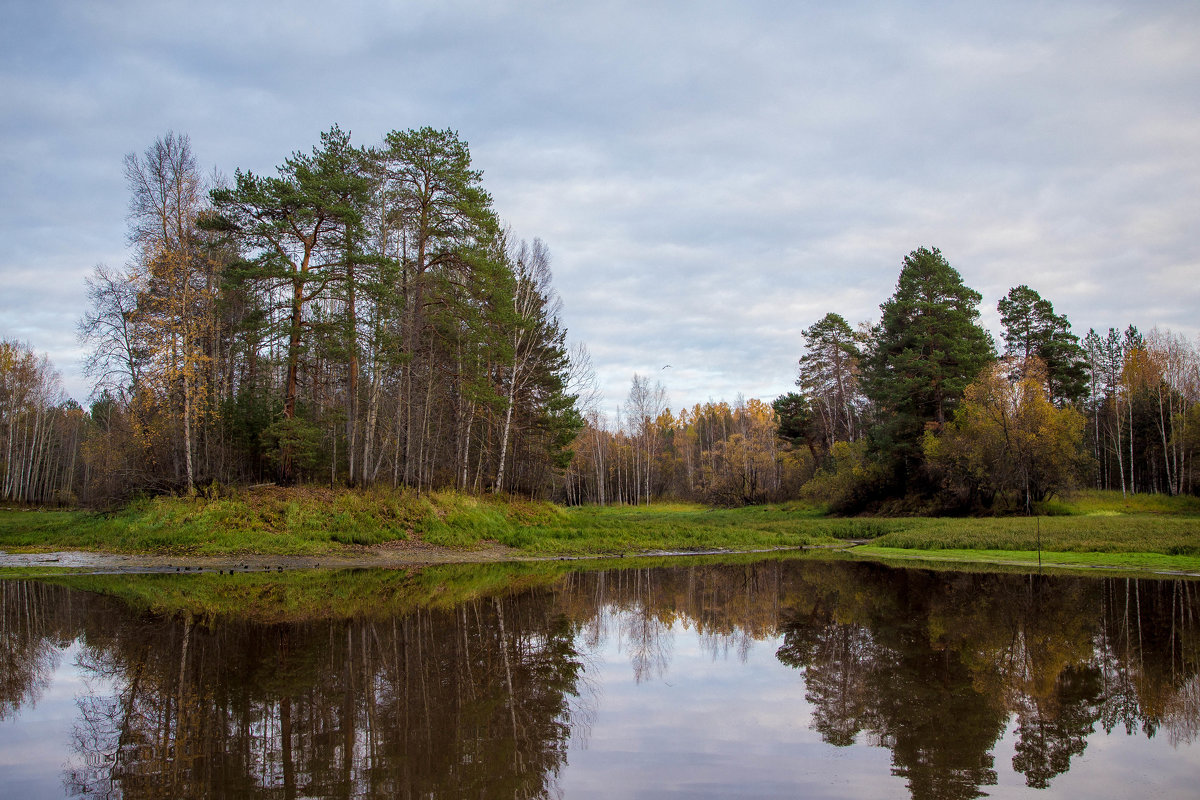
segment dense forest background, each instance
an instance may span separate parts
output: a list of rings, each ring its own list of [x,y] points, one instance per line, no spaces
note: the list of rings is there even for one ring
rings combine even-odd
[[[1004,334],[999,344],[978,323],[981,300],[937,249],[917,248],[905,258],[894,294],[881,304],[881,319],[852,325],[833,311],[802,332],[797,389],[773,401],[711,402],[673,413],[663,385],[636,374],[614,419],[602,414],[586,348],[568,352],[546,244],[518,239],[501,222],[464,142],[451,130],[394,131],[375,147],[358,147],[336,126],[309,153],[294,153],[269,177],[238,171],[232,180],[201,175],[187,136],[170,133],[125,160],[132,259],[122,267],[97,266],[87,283],[89,305],[78,324],[95,388],[88,409],[65,397],[53,365],[22,342],[0,340],[0,498],[20,503],[105,506],[148,492],[192,494],[263,482],[511,492],[575,503],[643,503],[670,497],[731,506],[804,497],[844,512],[1025,511],[1073,485],[1134,492],[1197,493],[1195,455],[1200,446],[1200,347],[1175,333],[1129,326],[1078,336],[1037,290],[1017,285],[998,304]]]

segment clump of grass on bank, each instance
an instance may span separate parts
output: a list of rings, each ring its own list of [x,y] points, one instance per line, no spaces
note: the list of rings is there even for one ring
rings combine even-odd
[[[904,530],[889,533],[872,542],[873,546],[914,550],[1006,551],[1084,553],[1155,553],[1171,556],[1200,556],[1200,519],[1183,517],[1129,516],[1081,516],[939,519],[926,518],[912,519]]]
[[[1138,515],[1171,516],[1200,516],[1200,497],[1189,495],[1171,496],[1163,494],[1123,494],[1118,491],[1079,490],[1062,497],[1056,497],[1039,505],[1038,512],[1052,516],[1115,516]]]
[[[552,519],[563,512],[549,503],[510,498],[473,497],[451,492],[418,493],[404,490],[337,491],[313,487],[266,487],[213,497],[161,497],[139,500],[113,513],[14,511],[0,511],[0,548],[105,550],[117,552],[187,555],[259,554],[282,555],[317,555],[349,545],[369,545],[418,539],[449,546],[472,547],[510,528],[532,521]]]

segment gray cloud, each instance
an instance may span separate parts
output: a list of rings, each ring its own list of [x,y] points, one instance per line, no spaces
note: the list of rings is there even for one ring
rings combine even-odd
[[[665,381],[676,406],[743,393],[768,399],[790,387],[803,329],[832,309],[855,321],[872,318],[892,290],[904,255],[918,245],[937,245],[984,298],[984,322],[996,327],[995,302],[1013,285],[1026,282],[1050,298],[1081,332],[1092,326],[1167,326],[1193,336],[1200,330],[1200,244],[1193,231],[1200,201],[1200,10],[1192,2],[895,4],[701,3],[366,3],[331,11],[327,4],[44,3],[11,8],[0,36],[0,90],[6,112],[0,123],[0,331],[49,352],[77,397],[86,394],[71,333],[83,302],[83,278],[95,262],[123,262],[126,199],[120,159],[170,129],[188,132],[202,164],[266,172],[336,122],[370,144],[394,127],[453,127],[469,142],[499,211],[521,237],[541,236],[550,246],[571,336],[589,343],[610,409],[623,397],[634,370]]]

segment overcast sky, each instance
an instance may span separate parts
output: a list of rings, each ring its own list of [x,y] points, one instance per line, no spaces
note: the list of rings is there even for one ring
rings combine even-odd
[[[96,263],[122,265],[128,257],[122,157],[171,130],[188,134],[205,170],[271,172],[294,150],[309,150],[335,122],[361,145],[377,144],[390,129],[453,128],[469,145],[499,214],[519,238],[541,237],[548,245],[571,339],[589,346],[611,412],[636,372],[664,381],[673,407],[742,395],[770,400],[792,387],[804,329],[831,310],[854,322],[877,319],[908,251],[935,245],[983,297],[983,321],[997,333],[996,302],[1017,283],[1033,286],[1083,333],[1090,327],[1166,327],[1195,337],[1200,325],[1200,2],[1180,2],[677,2],[203,2],[74,2],[2,0],[0,9],[0,337],[22,339],[52,358],[72,396],[87,397],[74,330],[84,304],[84,278]]]

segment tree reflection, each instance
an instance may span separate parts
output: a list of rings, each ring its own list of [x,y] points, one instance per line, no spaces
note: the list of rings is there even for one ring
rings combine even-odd
[[[811,570],[811,590],[786,619],[779,660],[805,671],[806,697],[814,705],[814,726],[828,743],[844,747],[864,731],[893,751],[894,772],[907,778],[913,798],[975,797],[996,780],[991,751],[1010,717],[1016,717],[1016,752],[1011,765],[1031,787],[1044,788],[1080,754],[1098,722],[1108,730],[1121,723],[1152,736],[1160,724],[1171,724],[1176,739],[1189,737],[1196,728],[1193,695],[1200,644],[1189,583],[955,574],[864,567],[843,572]]]
[[[115,694],[83,696],[74,741],[87,768],[74,769],[66,778],[68,792],[78,797],[321,796],[476,796],[541,797],[551,793],[564,760],[574,714],[572,703],[580,665],[573,646],[574,630],[544,593],[476,601],[452,610],[423,611],[382,621],[348,621],[262,626],[226,622],[209,627],[189,618],[150,620],[134,616],[100,629],[85,621],[83,669],[95,678],[117,678]]]
[[[73,609],[70,594],[45,584],[0,581],[0,721],[13,716],[23,705],[35,705],[47,688],[61,656],[60,649],[75,637],[69,632]]]
[[[318,796],[539,797],[555,795],[572,736],[584,736],[592,713],[587,654],[615,639],[639,683],[666,678],[676,637],[685,628],[712,658],[744,658],[754,641],[776,640],[778,660],[802,673],[813,727],[828,744],[843,747],[860,742],[890,749],[893,772],[905,779],[913,798],[971,798],[997,781],[994,748],[1011,721],[1016,740],[1012,766],[1031,787],[1046,788],[1082,754],[1097,728],[1192,742],[1200,729],[1200,644],[1196,584],[1189,582],[944,573],[830,561],[771,560],[739,565],[692,563],[674,567],[534,573],[527,567],[513,570],[522,589],[503,590],[492,566],[482,591],[468,572],[452,577],[465,599],[439,605],[439,572],[314,576],[318,595],[362,583],[380,601],[376,613],[365,613],[360,590],[355,613],[344,618],[289,616],[284,609],[328,606],[305,600],[302,583],[276,591],[260,577],[227,584],[231,595],[259,604],[243,613],[181,606],[171,613],[132,610],[122,603],[47,584],[1,581],[0,716],[37,699],[66,644],[78,639],[78,663],[92,687],[81,695],[66,790],[78,797]],[[404,608],[388,608],[387,597],[406,597]],[[166,593],[187,583],[160,583]]]

